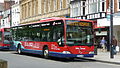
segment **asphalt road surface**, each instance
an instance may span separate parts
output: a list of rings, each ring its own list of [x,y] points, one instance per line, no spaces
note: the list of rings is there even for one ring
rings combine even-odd
[[[50,59],[45,59],[39,56],[40,55],[26,54],[26,53],[21,55],[17,54],[13,51],[0,51],[0,59],[2,59],[8,61],[8,68],[120,68],[120,65],[107,63],[104,63],[92,60],[80,59],[70,60],[57,58],[53,58],[53,57]]]

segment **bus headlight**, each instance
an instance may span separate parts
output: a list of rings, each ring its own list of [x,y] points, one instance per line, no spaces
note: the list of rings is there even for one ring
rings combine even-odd
[[[90,51],[92,52],[89,52],[89,54],[94,54],[94,51]]]
[[[72,54],[68,51],[64,51],[61,53],[66,54]]]

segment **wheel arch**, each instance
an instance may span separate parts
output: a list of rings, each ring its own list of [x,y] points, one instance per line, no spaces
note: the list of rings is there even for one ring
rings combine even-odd
[[[22,45],[19,43],[17,44],[17,48]]]

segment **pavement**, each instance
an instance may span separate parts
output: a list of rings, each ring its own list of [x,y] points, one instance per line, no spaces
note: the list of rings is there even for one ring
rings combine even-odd
[[[99,48],[97,51],[97,55],[94,56],[94,58],[88,58],[94,60],[101,62],[107,63],[118,64],[120,65],[120,52],[118,52],[115,56],[114,54],[114,58],[110,58],[110,52],[105,51],[107,52],[102,52]]]

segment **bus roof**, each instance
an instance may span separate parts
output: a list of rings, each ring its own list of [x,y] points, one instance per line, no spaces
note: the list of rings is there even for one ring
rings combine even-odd
[[[83,21],[90,22],[94,22],[90,20],[81,19],[71,18],[66,18],[56,17],[52,17],[50,18],[44,18],[39,20],[41,21],[27,23],[28,24],[21,24],[20,26],[33,24],[38,24],[39,23],[51,21],[60,20],[74,20]],[[16,27],[16,26],[15,25],[15,27]]]
[[[44,22],[57,20],[74,20],[85,21],[94,22],[90,20],[81,19],[71,18],[67,18],[55,17],[51,17],[53,18],[49,18],[41,19],[40,22]]]

